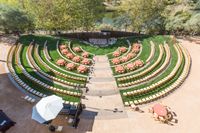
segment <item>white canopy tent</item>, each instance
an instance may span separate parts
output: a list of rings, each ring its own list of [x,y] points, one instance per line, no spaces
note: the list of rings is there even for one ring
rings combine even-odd
[[[55,95],[51,95],[53,96],[49,96],[41,99],[33,108],[32,115],[32,119],[33,119],[39,122],[39,123],[43,123],[50,120],[55,119],[59,112],[62,110],[63,106],[63,102],[62,98],[59,97]]]

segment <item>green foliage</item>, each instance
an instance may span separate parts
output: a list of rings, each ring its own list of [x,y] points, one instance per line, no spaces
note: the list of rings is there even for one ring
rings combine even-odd
[[[33,29],[33,27],[34,27],[32,18],[29,16],[28,15],[28,14],[21,10],[16,7],[10,6],[6,4],[0,4],[0,29],[6,31],[4,32],[15,31],[23,31],[21,32]]]
[[[73,16],[72,19],[72,25],[75,25],[72,27],[78,28],[82,28],[82,29],[87,31],[91,29],[97,21],[97,20],[102,18],[102,13],[104,12],[104,8],[102,4],[103,2],[103,0],[73,0],[71,1],[70,12],[71,16]]]
[[[127,28],[131,25],[131,16],[129,14],[125,13],[123,14],[121,14],[118,18],[117,16],[114,20],[114,24],[117,29],[125,29],[126,32]]]
[[[99,25],[98,28],[100,30],[112,30],[110,31],[114,30],[114,27],[110,24],[103,23]]]
[[[93,27],[96,21],[100,18],[101,18],[101,13],[104,9],[104,8],[101,3],[104,1],[100,0],[63,0],[39,0],[35,1],[31,0],[28,0],[28,1],[25,7],[27,11],[31,14],[33,14],[36,19],[35,23],[38,29],[51,30],[74,30],[79,29],[88,30],[92,27]]]
[[[138,32],[145,28],[145,24],[149,19],[154,18],[161,16],[161,13],[165,6],[163,1],[157,0],[136,0],[132,1],[128,0],[123,0],[121,6],[120,4],[119,10],[128,14],[131,16],[131,26],[134,31],[138,31]]]
[[[185,23],[190,19],[191,15],[189,12],[177,11],[179,12],[174,13],[176,14],[172,16],[167,19],[166,20],[167,24],[166,25],[166,30],[171,31],[184,30]]]
[[[200,34],[200,13],[196,13],[192,14],[192,15],[190,19],[189,19],[185,25],[185,30],[189,32],[189,33],[192,32],[194,34]]]
[[[105,0],[39,0],[0,0],[0,29],[8,32],[10,30],[20,30],[25,31],[34,28],[34,24],[36,30],[57,31],[57,30],[64,31],[70,30],[73,31],[82,31],[106,29],[115,30],[125,30],[137,32],[141,33],[141,32],[149,34],[149,33],[158,34],[167,31],[171,33],[175,33],[179,32],[187,34],[192,33],[198,34],[199,17],[200,1],[198,0]],[[106,19],[102,20],[104,15]]]

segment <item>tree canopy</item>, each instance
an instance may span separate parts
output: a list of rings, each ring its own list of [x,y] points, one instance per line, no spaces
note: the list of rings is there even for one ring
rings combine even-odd
[[[34,26],[33,21],[29,16],[28,14],[21,10],[15,7],[4,4],[1,4],[0,7],[0,29],[5,31],[6,33],[10,31],[25,31],[33,29]]]
[[[75,31],[77,30],[81,31],[85,31],[103,29],[107,28],[111,30],[122,30],[146,33],[151,33],[155,34],[169,32],[167,33],[184,34],[200,34],[200,0],[0,0],[0,26],[1,30],[10,31],[16,30],[25,31],[34,29],[37,30],[44,30],[57,31],[55,30],[68,31],[68,30]],[[112,19],[113,23],[105,23],[105,16],[113,16],[108,20]]]

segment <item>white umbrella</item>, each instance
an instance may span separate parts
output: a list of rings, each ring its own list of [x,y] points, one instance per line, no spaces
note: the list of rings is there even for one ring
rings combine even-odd
[[[43,122],[48,121],[54,119],[62,109],[63,107],[63,102],[62,98],[58,97],[59,96],[51,95],[53,96],[49,96],[41,99],[36,105],[36,106],[33,107],[32,118],[33,119],[41,123],[45,123]]]
[[[42,118],[38,112],[37,113],[36,106],[34,106],[32,112],[32,119],[36,120],[37,122],[42,123],[46,122],[46,120]]]

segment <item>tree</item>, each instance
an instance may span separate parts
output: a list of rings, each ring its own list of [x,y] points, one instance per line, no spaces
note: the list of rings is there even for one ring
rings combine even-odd
[[[72,30],[81,29],[88,30],[93,27],[95,23],[101,16],[101,12],[102,12],[104,8],[102,4],[102,0],[36,0],[23,0],[23,5],[28,13],[35,18],[35,22],[36,26],[37,29],[52,30],[69,30],[74,29]]]
[[[190,19],[189,19],[185,25],[185,29],[188,33],[193,34],[200,34],[200,13],[193,13]]]
[[[200,13],[198,10],[198,3],[200,3],[196,0],[182,0],[175,3],[168,5],[164,11],[165,21],[165,26],[166,30],[172,33],[181,34],[199,33],[200,19],[199,20]]]
[[[128,14],[131,16],[131,26],[134,31],[138,31],[139,32],[145,28],[146,26],[147,28],[146,22],[151,19],[153,18],[160,17],[162,15],[162,11],[164,10],[165,5],[164,0],[123,0],[120,6],[119,5],[119,10]]]
[[[70,8],[69,13],[72,19],[71,21],[75,26],[76,24],[76,28],[80,28],[87,31],[94,27],[95,23],[100,19],[102,19],[102,13],[103,13],[105,8],[104,7],[102,3],[103,3],[103,0],[71,0]],[[74,25],[73,27],[75,27]]]
[[[126,32],[127,28],[131,25],[131,16],[128,15],[130,14],[124,13],[126,14],[121,14],[120,16],[115,18],[114,21],[114,26],[118,29],[125,29]]]
[[[185,28],[184,28],[187,21],[190,19],[191,15],[189,12],[185,11],[178,11],[180,12],[176,12],[173,16],[170,16],[170,17],[166,19],[166,30],[168,30],[168,31],[176,33],[181,32],[185,30]]]
[[[0,26],[1,30],[3,30],[7,33],[11,31],[20,31],[22,32],[33,29],[34,27],[33,21],[28,15],[28,14],[21,10],[16,7],[11,6],[4,4],[0,4]]]

